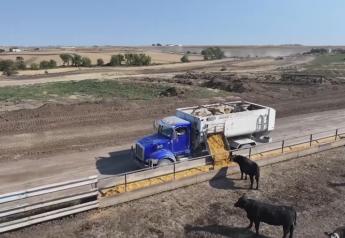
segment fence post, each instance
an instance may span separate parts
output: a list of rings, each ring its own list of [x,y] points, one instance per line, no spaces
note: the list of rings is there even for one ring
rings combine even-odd
[[[285,152],[284,151],[285,140],[282,140],[281,153]]]
[[[176,163],[174,161],[173,168],[173,180],[176,180],[176,166],[175,168]]]
[[[97,181],[93,184],[91,184],[91,188],[93,189],[97,189],[98,191],[98,178]]]
[[[311,134],[310,137],[310,148],[312,146],[313,136],[313,134]]]
[[[213,156],[211,156],[212,160],[213,168],[214,171],[215,169],[215,161]]]
[[[125,173],[125,192],[127,192],[127,173]]]
[[[338,134],[338,129],[336,129],[335,136],[335,140],[337,140]]]
[[[249,150],[249,160],[251,157],[252,147],[250,147]]]

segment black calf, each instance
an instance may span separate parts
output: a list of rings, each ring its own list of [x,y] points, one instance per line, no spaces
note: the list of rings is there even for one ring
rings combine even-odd
[[[260,188],[259,187],[260,169],[260,167],[255,162],[251,160],[246,157],[240,155],[236,155],[232,157],[232,161],[238,163],[240,167],[241,175],[241,179],[243,179],[243,174],[245,174],[245,179],[247,179],[247,175],[249,175],[251,184],[251,187],[249,188],[253,189],[253,185],[254,179],[253,179],[255,176],[256,184],[256,189]]]

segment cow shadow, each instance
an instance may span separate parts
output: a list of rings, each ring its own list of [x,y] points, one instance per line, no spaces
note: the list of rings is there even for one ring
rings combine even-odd
[[[220,189],[229,190],[246,189],[245,188],[237,187],[234,182],[236,180],[240,180],[238,179],[232,179],[228,177],[227,176],[228,167],[223,167],[225,168],[221,168],[217,173],[209,182],[210,186],[214,188]]]
[[[252,231],[246,228],[232,227],[220,225],[195,226],[187,225],[184,227],[185,235],[186,237],[190,237],[193,236],[193,233],[197,233],[194,235],[198,235],[195,237],[199,237],[201,236],[197,234],[204,233],[210,233],[216,235],[220,235],[231,238],[250,238],[254,237],[259,238],[271,238],[263,235],[256,236],[255,232]]]
[[[96,167],[100,174],[105,175],[115,175],[132,171],[140,169],[140,168],[131,157],[131,150],[121,150],[123,151],[109,152],[109,156],[99,157],[96,158]]]
[[[345,186],[345,182],[342,183],[328,182],[328,186],[335,188],[336,187],[344,187]]]

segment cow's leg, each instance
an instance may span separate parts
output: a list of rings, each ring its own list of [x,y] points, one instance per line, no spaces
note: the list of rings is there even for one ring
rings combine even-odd
[[[250,229],[251,229],[251,228],[253,224],[253,220],[250,219],[250,224],[245,228]]]
[[[260,221],[255,221],[255,225],[256,235],[259,235],[259,229]]]
[[[287,226],[283,226],[283,238],[287,238],[286,237],[289,231],[289,228]]]
[[[259,187],[259,177],[257,176],[255,176],[256,182],[256,188],[258,191]]]
[[[254,181],[253,175],[248,176],[250,177],[250,180],[251,184],[250,189],[253,189],[253,185]]]
[[[290,227],[290,233],[289,238],[293,238],[294,227],[292,224]]]
[[[245,180],[247,180],[247,174],[245,172]]]
[[[241,180],[243,180],[243,171],[241,169]]]

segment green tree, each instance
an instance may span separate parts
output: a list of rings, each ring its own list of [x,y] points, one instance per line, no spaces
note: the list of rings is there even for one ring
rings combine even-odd
[[[35,63],[33,63],[30,65],[30,69],[33,70],[38,70],[39,69],[39,65]]]
[[[40,62],[40,69],[49,69],[56,68],[57,64],[55,60],[49,60],[51,61],[44,60]]]
[[[20,56],[19,56],[17,57],[16,58],[15,65],[17,69],[21,70],[25,70],[26,69],[26,65],[24,61],[24,58]]]
[[[51,59],[49,62],[49,67],[52,68],[56,68],[57,66],[57,62],[56,61]]]
[[[102,58],[98,58],[100,59],[97,59],[97,65],[99,66],[103,66],[104,64],[104,60]]]
[[[9,76],[14,74],[17,73],[16,68],[17,70],[15,62],[11,60],[0,60],[0,71],[2,71],[4,75],[5,75]]]
[[[86,67],[91,67],[92,63],[90,58],[86,57],[82,57],[81,62],[81,66]]]
[[[140,66],[147,65],[151,64],[151,57],[145,54],[125,54],[125,57],[126,65],[135,66]]]
[[[124,56],[121,54],[117,54],[119,55],[112,55],[109,63],[110,66],[120,66],[124,60]]]
[[[40,62],[39,67],[41,69],[49,69],[50,68],[49,63],[49,61],[45,60],[44,60]]]
[[[224,58],[225,56],[224,52],[218,47],[210,47],[201,51],[201,53],[204,57],[205,60],[209,60],[220,59]]]
[[[151,63],[151,57],[147,55],[143,54],[140,54],[139,57],[140,63],[143,65],[150,65]]]
[[[76,67],[77,67],[81,66],[82,62],[82,57],[80,55],[76,54],[74,54],[72,58],[72,65]]]
[[[182,56],[180,60],[182,61],[180,62],[187,63],[185,62],[190,62],[189,58],[187,54],[185,54],[184,56],[183,54],[183,58]]]
[[[63,65],[65,66],[67,65],[68,67],[71,63],[73,59],[73,56],[70,54],[69,54],[63,53],[65,54],[61,54],[59,55],[62,61],[63,61]]]

